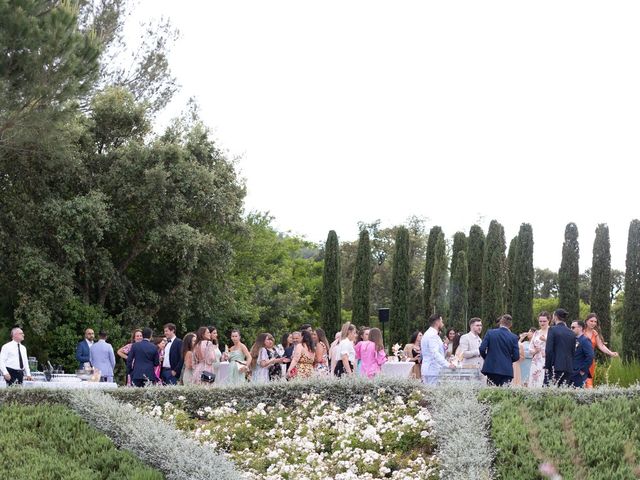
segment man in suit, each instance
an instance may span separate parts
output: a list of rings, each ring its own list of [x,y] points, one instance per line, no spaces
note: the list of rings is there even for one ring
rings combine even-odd
[[[573,362],[573,374],[571,378],[571,383],[576,387],[583,388],[589,375],[589,369],[594,357],[594,352],[592,344],[584,335],[585,323],[581,321],[574,321],[571,325],[571,329],[577,338],[576,339],[576,347]]]
[[[302,335],[300,331],[295,331],[291,333],[292,337],[292,344],[284,350],[283,358],[284,357],[289,359],[289,363],[286,364],[286,370],[289,371],[290,361],[292,360],[294,349],[297,344],[301,343],[302,339]]]
[[[512,317],[506,313],[500,317],[499,323],[499,327],[488,331],[479,348],[480,354],[484,360],[481,371],[487,378],[490,383],[496,386],[501,386],[510,383],[513,379],[513,363],[519,360],[519,352],[518,337],[510,331],[512,324]]]
[[[559,308],[554,313],[553,318],[554,326],[550,328],[547,335],[547,339],[545,351],[545,368],[546,372],[545,379],[545,386],[552,382],[559,386],[569,383],[573,373],[573,360],[574,356],[576,339],[574,335],[566,324],[568,313],[565,309]]]
[[[481,369],[484,361],[480,353],[480,346],[482,342],[480,335],[482,328],[482,319],[475,317],[469,320],[469,332],[461,336],[457,352],[454,353],[462,356],[462,368],[474,368]]]
[[[159,354],[158,347],[149,341],[153,333],[151,329],[147,327],[142,330],[143,341],[132,344],[131,348],[127,357],[127,370],[131,372],[132,383],[137,387],[142,387],[149,382],[156,384],[158,380],[155,374],[155,367],[159,365]]]
[[[106,342],[107,334],[103,330],[99,334],[99,340],[92,345],[90,349],[90,361],[92,366],[100,371],[100,382],[113,382],[113,370],[115,366],[115,357],[113,347]]]
[[[429,327],[423,336],[421,342],[421,353],[422,357],[421,374],[423,382],[428,385],[434,385],[438,383],[441,368],[447,368],[456,369],[455,364],[448,362],[445,358],[445,351],[443,342],[439,335],[439,332],[444,326],[441,314],[433,314],[429,319]]]
[[[86,365],[84,364],[90,364],[90,349],[94,342],[94,332],[92,328],[87,328],[84,333],[84,338],[77,344],[76,353],[76,358],[79,363],[79,369],[84,369]]]
[[[166,323],[163,328],[167,343],[165,347],[163,363],[161,369],[161,380],[168,385],[176,385],[183,367],[182,348],[182,340],[176,336],[176,325],[172,323]]]

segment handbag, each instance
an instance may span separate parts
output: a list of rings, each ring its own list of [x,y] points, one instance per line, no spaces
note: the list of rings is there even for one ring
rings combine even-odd
[[[216,377],[215,373],[209,372],[204,370],[201,374],[200,379],[202,382],[209,383],[214,383]]]

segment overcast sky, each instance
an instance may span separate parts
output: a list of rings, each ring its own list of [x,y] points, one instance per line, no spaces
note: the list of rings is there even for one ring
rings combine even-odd
[[[624,269],[629,221],[640,216],[637,168],[640,151],[640,2],[508,1],[403,2],[351,1],[197,1],[141,0],[133,20],[168,17],[182,34],[172,51],[171,66],[183,89],[168,110],[176,114],[189,96],[195,97],[219,144],[240,159],[238,165],[248,187],[246,210],[268,211],[275,216],[277,229],[303,235],[311,241],[325,241],[328,230],[335,229],[342,241],[358,238],[357,222],[381,219],[384,227],[402,223],[412,214],[427,218],[427,228],[440,224],[448,237],[479,222],[485,230],[494,217],[505,226],[507,245],[523,221],[533,224],[535,266],[558,270],[566,223],[576,222],[580,231],[581,270],[590,267],[595,227],[602,221],[610,226],[613,268]]]

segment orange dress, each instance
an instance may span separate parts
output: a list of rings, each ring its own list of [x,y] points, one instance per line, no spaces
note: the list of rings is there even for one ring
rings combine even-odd
[[[297,364],[298,377],[307,378],[311,377],[314,371],[314,367],[315,357],[309,357],[303,349],[300,358]]]
[[[594,354],[594,359],[589,369],[589,375],[585,383],[585,388],[593,388],[593,381],[595,374],[596,365],[595,358]],[[597,348],[597,339],[598,333],[594,330],[592,330],[590,335],[586,335],[592,343],[593,349],[595,354]]]

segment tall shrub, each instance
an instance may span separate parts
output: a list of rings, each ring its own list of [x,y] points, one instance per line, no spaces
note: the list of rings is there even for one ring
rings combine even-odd
[[[448,291],[449,293],[449,305],[451,306],[453,300],[452,296],[454,291],[454,272],[456,269],[456,263],[458,259],[458,253],[461,251],[467,252],[467,240],[466,236],[464,232],[456,232],[453,238],[453,242],[451,252],[451,259],[449,271],[451,273]]]
[[[482,289],[483,293],[482,303],[483,307],[483,316],[485,328],[493,326],[500,315],[504,313],[504,282],[506,262],[505,253],[506,248],[504,230],[503,226],[495,220],[491,220],[486,239],[483,263]]]
[[[482,316],[482,286],[483,264],[485,236],[481,227],[477,225],[473,225],[470,230],[468,241],[468,270],[469,274],[468,301],[469,305],[468,314],[469,318]]]
[[[363,229],[360,233],[355,267],[353,279],[353,286],[352,293],[353,301],[352,322],[358,325],[369,325],[370,303],[370,290],[372,270],[371,261],[371,252],[369,234],[367,230]]]
[[[513,308],[513,285],[515,270],[516,251],[518,238],[517,236],[513,237],[509,245],[507,256],[507,265],[505,275],[505,288],[504,292],[505,304],[505,311],[512,314]]]
[[[432,275],[435,258],[436,245],[439,237],[443,233],[441,227],[435,226],[430,229],[427,243],[424,280],[424,308],[427,317],[433,313],[433,307],[431,303],[431,287]]]
[[[340,275],[339,246],[337,234],[334,230],[330,230],[325,245],[325,256],[323,272],[321,315],[321,322],[327,334],[331,336],[340,329],[341,323],[341,298]]]
[[[628,359],[634,358],[639,360],[640,356],[640,220],[634,219],[631,223],[629,228],[626,261],[625,286],[624,291],[622,340],[624,356]]]
[[[444,234],[440,233],[439,237],[436,244],[434,263],[432,274],[431,289],[430,304],[433,309],[433,313],[440,313],[446,316],[448,312],[447,305],[447,285],[448,261],[446,251],[446,242],[444,238]]]
[[[569,320],[574,320],[579,318],[579,254],[578,229],[575,223],[570,223],[566,225],[565,234],[565,240],[563,244],[561,266],[559,272],[559,303],[560,307],[566,309],[569,314]]]
[[[457,254],[457,261],[456,259],[454,269],[451,273],[451,281],[450,286],[451,290],[450,301],[450,314],[449,316],[451,324],[456,331],[465,333],[468,319],[468,267],[465,250],[460,250]]]
[[[534,271],[533,264],[533,235],[532,228],[530,224],[523,223],[520,227],[519,233],[517,237],[512,286],[512,315],[514,323],[513,328],[515,332],[522,332],[531,328],[533,320]]]
[[[610,297],[612,278],[609,230],[607,224],[599,224],[596,229],[593,250],[591,274],[591,289],[590,300],[591,310],[597,314],[600,328],[600,332],[604,341],[611,341],[611,318],[610,314],[611,304],[611,297]]]
[[[390,314],[390,344],[398,343],[403,344],[408,341],[409,331],[409,320],[408,316],[410,261],[409,254],[409,231],[404,227],[399,227],[395,239],[395,251],[393,260],[392,279],[392,294]]]

